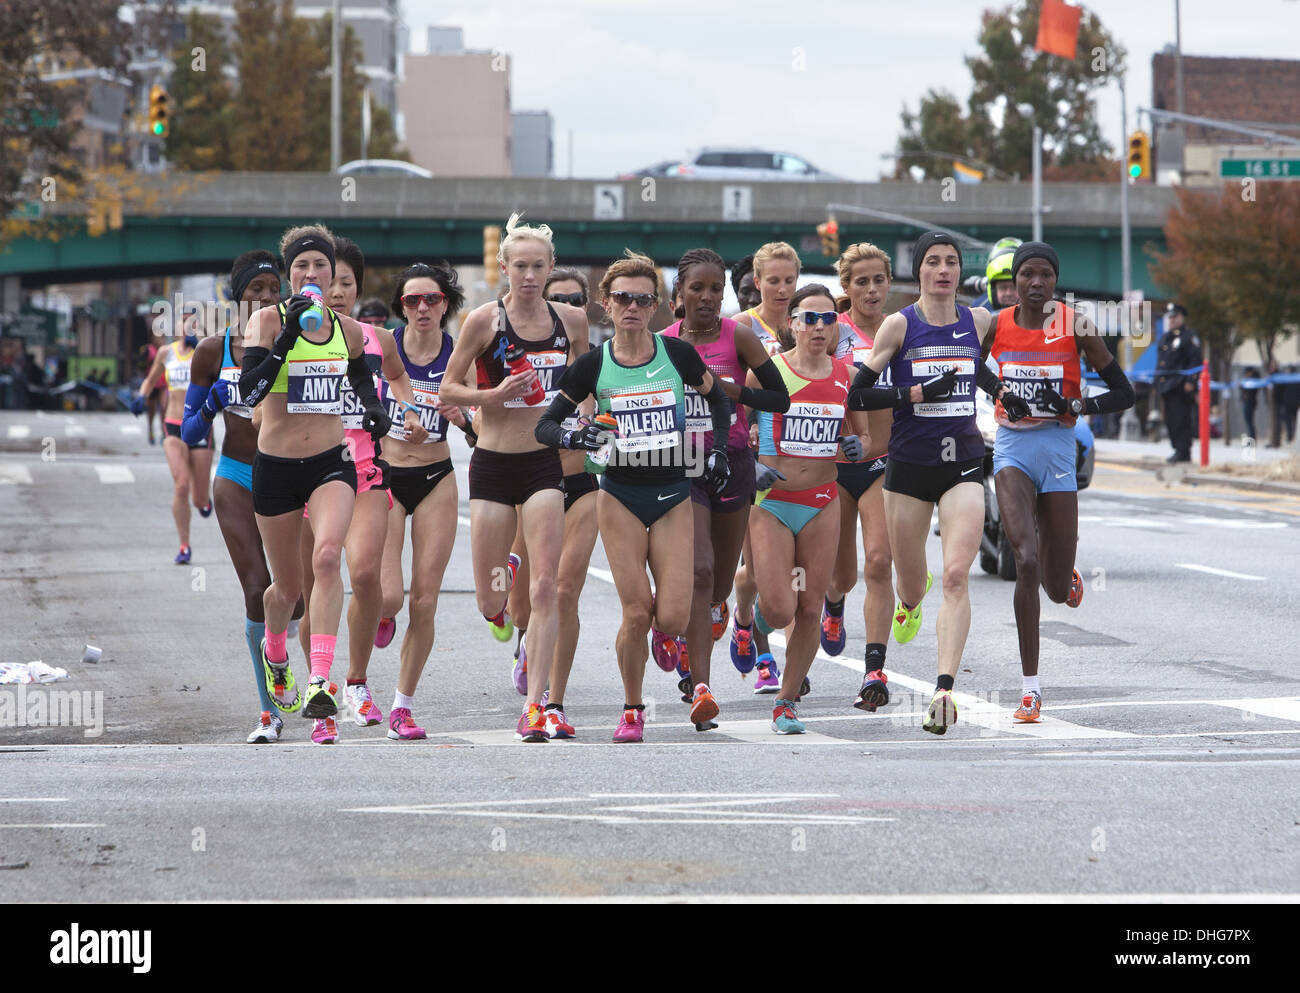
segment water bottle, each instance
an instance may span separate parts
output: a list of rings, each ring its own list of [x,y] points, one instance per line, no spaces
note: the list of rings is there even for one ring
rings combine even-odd
[[[523,348],[517,345],[510,345],[503,354],[504,361],[511,374],[519,374],[532,371],[533,367]],[[541,403],[545,398],[545,391],[539,380],[534,383],[533,388],[521,397],[527,406],[533,406]]]
[[[614,445],[614,440],[612,436],[597,451],[589,456],[591,462],[602,469],[607,466],[611,457]],[[594,418],[594,423],[599,425],[607,431],[614,431],[617,427],[617,419],[607,413],[603,413]]]
[[[318,330],[324,321],[323,302],[323,295],[321,289],[315,283],[306,283],[301,290],[301,294],[312,300],[316,304],[301,315],[299,322],[302,331],[310,333]]]

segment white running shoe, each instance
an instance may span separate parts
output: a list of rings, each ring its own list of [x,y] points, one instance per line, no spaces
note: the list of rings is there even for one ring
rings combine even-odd
[[[345,689],[345,698],[353,720],[356,725],[362,727],[378,725],[383,722],[383,715],[378,705],[374,701],[367,683],[352,685],[347,685]]]
[[[249,744],[274,743],[278,741],[284,726],[283,720],[270,712],[262,711],[258,723],[246,739]]]

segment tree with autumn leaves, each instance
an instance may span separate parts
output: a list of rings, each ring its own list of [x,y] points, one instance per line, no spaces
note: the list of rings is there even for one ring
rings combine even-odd
[[[1229,379],[1231,358],[1240,341],[1255,341],[1265,368],[1271,362],[1276,345],[1300,328],[1300,190],[1300,182],[1244,180],[1214,192],[1180,189],[1165,224],[1167,251],[1146,250],[1153,260],[1150,271],[1154,281],[1189,310],[1189,323],[1209,346],[1214,378]]]

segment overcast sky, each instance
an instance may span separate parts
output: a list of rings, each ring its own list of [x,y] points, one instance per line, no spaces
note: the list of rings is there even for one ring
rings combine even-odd
[[[505,50],[513,59],[512,98],[514,109],[549,109],[555,121],[555,172],[569,175],[568,133],[573,132],[573,175],[581,177],[608,177],[713,144],[753,145],[796,154],[846,178],[871,181],[893,165],[881,157],[896,148],[902,106],[915,108],[928,87],[947,89],[964,103],[972,85],[962,57],[976,52],[981,11],[1007,5],[976,0],[929,0],[921,4],[856,0],[554,0],[402,0],[413,53],[425,52],[427,25],[462,26],[468,49]],[[1184,54],[1294,58],[1300,55],[1300,2],[1294,0],[1182,0],[1182,34]],[[1136,127],[1134,109],[1151,103],[1151,56],[1175,39],[1174,0],[1094,0],[1088,6],[1129,53],[1129,129]],[[1097,104],[1105,135],[1115,149],[1122,147],[1118,88],[1112,85],[1100,93]],[[805,51],[806,70],[793,69],[799,48]]]

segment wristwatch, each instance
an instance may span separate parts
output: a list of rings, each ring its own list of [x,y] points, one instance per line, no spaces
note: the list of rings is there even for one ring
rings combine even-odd
[[[1071,415],[1077,417],[1082,416],[1085,409],[1085,401],[1080,398],[1070,398],[1068,402],[1068,408]]]

